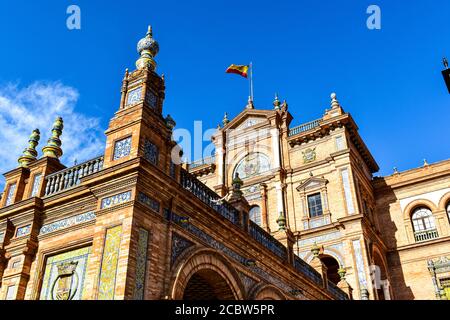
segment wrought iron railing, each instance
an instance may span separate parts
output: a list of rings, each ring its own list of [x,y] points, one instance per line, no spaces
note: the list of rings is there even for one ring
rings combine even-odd
[[[417,232],[414,233],[416,243],[417,242],[421,242],[430,240],[435,239],[439,237],[438,232],[436,229],[432,229],[434,230],[429,230]]]
[[[329,280],[328,281],[328,291],[338,300],[348,300],[349,298],[347,294],[343,291],[335,284]]]
[[[298,126],[290,129],[289,132],[289,136],[293,136],[298,134],[315,128],[318,127],[323,120],[322,119],[319,119],[312,121]]]
[[[258,242],[271,251],[283,260],[287,260],[287,248],[283,245],[271,235],[252,221],[249,221],[249,232],[252,237]]]
[[[302,273],[319,285],[322,286],[323,284],[322,276],[311,266],[295,254],[294,259],[294,267],[298,272]]]
[[[104,156],[102,156],[89,160],[80,164],[60,171],[46,176],[46,183],[45,196],[47,196],[58,193],[62,191],[75,186],[79,184],[81,178],[99,171],[101,170],[103,166]]]
[[[217,194],[196,178],[185,170],[181,168],[180,176],[180,180],[181,186],[185,189],[189,191],[202,201],[221,215],[230,221],[234,224],[239,225],[239,214],[237,210],[232,206],[224,200],[220,200],[220,198]]]
[[[189,168],[193,169],[194,168],[207,164],[211,164],[215,163],[215,156],[209,156],[211,157],[206,157],[202,159],[195,161],[190,164],[189,163]]]

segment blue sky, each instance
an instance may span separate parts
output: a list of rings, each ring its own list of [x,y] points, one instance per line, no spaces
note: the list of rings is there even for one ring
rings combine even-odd
[[[425,157],[430,163],[449,158],[450,114],[450,96],[445,88],[441,74],[443,55],[450,56],[449,23],[450,2],[446,0],[384,1],[325,0],[321,1],[125,1],[2,1],[0,5],[0,34],[2,46],[0,53],[0,137],[6,144],[0,152],[0,166],[3,172],[12,168],[34,126],[39,126],[43,134],[40,147],[45,144],[54,114],[62,114],[67,119],[63,140],[67,163],[103,153],[103,133],[119,104],[121,82],[125,68],[133,69],[137,58],[136,43],[145,34],[147,25],[152,24],[155,38],[160,44],[157,72],[165,74],[167,87],[164,114],[170,113],[177,122],[177,127],[192,130],[194,120],[202,120],[204,129],[216,127],[226,110],[232,118],[245,107],[249,86],[244,78],[223,73],[230,63],[243,64],[254,61],[255,108],[271,108],[275,92],[288,101],[294,125],[318,119],[329,106],[329,94],[335,91],[344,109],[352,114],[360,129],[360,133],[380,166],[380,175],[390,174],[394,165],[400,170],[421,166]],[[71,3],[81,7],[81,30],[68,30],[66,26],[66,9]],[[379,5],[382,13],[382,30],[368,30],[366,8],[372,4]]]

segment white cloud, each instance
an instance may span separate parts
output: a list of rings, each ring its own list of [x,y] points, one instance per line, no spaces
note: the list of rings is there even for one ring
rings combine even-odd
[[[79,95],[76,89],[66,86],[59,82],[36,82],[26,87],[21,87],[16,84],[10,84],[0,87],[0,162],[1,174],[17,167],[17,160],[27,146],[29,137],[33,129],[38,128],[41,133],[41,139],[37,149],[40,157],[42,153],[41,149],[46,143],[51,134],[52,125],[57,116],[61,116],[64,121],[64,128],[61,138],[64,155],[60,160],[67,166],[73,165],[75,159],[80,162],[102,154],[104,150],[104,136],[103,131],[100,127],[98,118],[89,117],[75,111],[75,108]],[[0,185],[4,183],[2,178]]]

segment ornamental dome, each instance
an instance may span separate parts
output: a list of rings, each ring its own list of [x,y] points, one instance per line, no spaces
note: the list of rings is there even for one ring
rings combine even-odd
[[[137,45],[137,51],[141,56],[144,50],[148,51],[148,53],[150,53],[152,57],[154,57],[158,54],[159,50],[159,45],[157,41],[152,37],[152,29],[149,25],[148,30],[148,31],[145,37],[140,40]]]
[[[149,25],[146,36],[139,41],[137,45],[137,50],[141,57],[136,61],[136,65],[138,69],[148,68],[155,71],[156,63],[153,59],[158,53],[159,49],[159,44],[153,39],[152,34],[152,29]]]

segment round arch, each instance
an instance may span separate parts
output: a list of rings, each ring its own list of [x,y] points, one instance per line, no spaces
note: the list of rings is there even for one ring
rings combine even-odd
[[[345,267],[345,264],[343,259],[340,253],[335,250],[328,248],[326,249],[324,249],[322,254],[325,255],[331,256],[332,257],[339,263],[341,267]],[[311,262],[314,256],[313,255],[310,251],[305,257],[304,260],[309,263]]]
[[[231,263],[222,255],[218,252],[211,249],[202,248],[194,250],[181,261],[181,259],[173,268],[170,285],[170,298],[174,300],[183,300],[187,286],[195,280],[198,283],[204,281],[198,285],[203,285],[208,282],[212,285],[216,284],[227,290],[227,299],[240,300],[244,298],[243,292],[245,292],[243,286],[237,273]],[[215,281],[208,281],[213,278]]]
[[[438,209],[446,211],[447,207],[447,206],[450,202],[450,192],[445,194],[441,197],[441,198],[439,202]]]
[[[382,254],[380,250],[375,244],[372,249],[372,264],[379,267],[380,273],[380,281],[379,286],[375,286],[374,289],[376,292],[378,300],[384,300],[391,299],[390,285],[386,286],[386,280],[388,284],[389,282],[389,277],[387,265],[387,262],[384,255]]]
[[[409,203],[405,208],[403,213],[405,221],[406,220],[410,220],[413,210],[419,207],[426,207],[432,211],[433,213],[437,211],[437,207],[436,206],[432,201],[425,199],[418,199]]]
[[[276,287],[272,285],[260,285],[253,289],[249,294],[249,298],[252,300],[287,300],[286,296]]]
[[[228,173],[230,181],[234,178],[237,171],[241,179],[245,179],[255,177],[268,172],[272,169],[272,160],[266,147],[260,146],[251,152],[244,151],[234,156],[229,167]],[[245,163],[247,158],[248,162]]]

